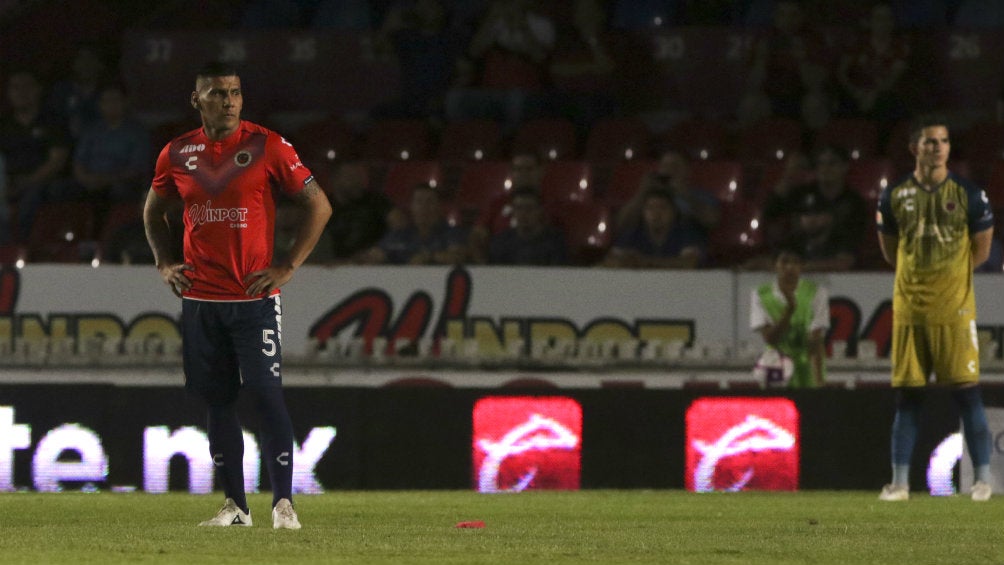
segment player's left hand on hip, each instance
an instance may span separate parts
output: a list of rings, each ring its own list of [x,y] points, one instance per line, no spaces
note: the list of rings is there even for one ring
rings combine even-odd
[[[293,269],[284,267],[269,267],[269,268],[253,272],[248,274],[243,281],[246,286],[246,294],[249,296],[256,296],[269,293],[273,290],[280,287],[291,279],[293,273]]]

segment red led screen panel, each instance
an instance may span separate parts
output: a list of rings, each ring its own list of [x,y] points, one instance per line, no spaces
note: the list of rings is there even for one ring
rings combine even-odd
[[[686,470],[685,483],[688,490],[696,492],[754,490],[772,490],[793,491],[798,489],[799,477],[799,415],[795,404],[790,399],[780,398],[709,397],[696,400],[688,409],[686,417]]]
[[[525,490],[578,490],[580,486],[581,464],[582,412],[578,401],[569,398],[520,396],[516,397],[489,397],[480,399],[474,406],[472,452],[474,488],[480,492],[517,492]]]

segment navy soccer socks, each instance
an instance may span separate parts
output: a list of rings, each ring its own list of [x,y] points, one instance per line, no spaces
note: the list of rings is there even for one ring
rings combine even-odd
[[[892,485],[909,485],[909,469],[919,427],[919,420],[923,396],[923,390],[901,389],[897,391],[897,406],[892,428],[891,448],[892,456]]]
[[[292,423],[286,406],[282,389],[278,387],[268,387],[254,390],[256,405],[261,418],[261,432],[262,450],[271,482],[273,494],[273,507],[282,497],[292,501],[293,451],[294,445]]]
[[[244,485],[243,461],[244,443],[243,434],[235,402],[220,406],[209,406],[208,431],[208,439],[218,482],[222,487],[227,498],[233,499],[236,505],[245,513],[249,512]]]
[[[959,408],[963,426],[963,433],[974,467],[975,481],[990,482],[989,465],[991,450],[991,437],[985,414],[980,388],[975,386],[953,389],[952,395]]]

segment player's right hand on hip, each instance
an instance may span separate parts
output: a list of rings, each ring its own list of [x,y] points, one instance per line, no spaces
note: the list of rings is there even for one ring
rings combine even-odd
[[[189,264],[185,263],[175,263],[158,268],[164,281],[172,290],[173,293],[180,298],[183,292],[190,290],[192,283],[190,279],[185,275],[184,271],[188,270],[190,271],[195,269]]]

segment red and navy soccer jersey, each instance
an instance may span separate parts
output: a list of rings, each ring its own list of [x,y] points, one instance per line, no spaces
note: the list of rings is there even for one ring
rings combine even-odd
[[[248,300],[243,280],[249,273],[267,268],[272,261],[276,198],[279,190],[288,195],[298,194],[313,178],[291,145],[274,131],[243,120],[235,132],[222,141],[211,141],[201,128],[179,136],[164,147],[158,158],[152,188],[162,197],[180,196],[184,204],[184,260],[195,269],[186,273],[192,281],[192,288],[184,293],[184,297],[207,300]]]

